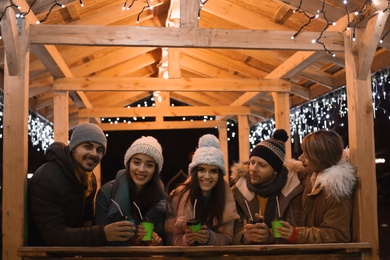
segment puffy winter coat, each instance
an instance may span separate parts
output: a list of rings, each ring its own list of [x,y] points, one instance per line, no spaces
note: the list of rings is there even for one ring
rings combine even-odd
[[[96,191],[96,177],[91,173],[91,189],[86,198],[84,194],[88,187],[77,179],[74,172],[73,167],[72,157],[68,147],[61,143],[56,142],[49,146],[45,155],[48,162],[39,167],[33,175],[28,184],[28,207],[29,205],[28,244],[33,245],[64,246],[97,246],[104,245],[106,241],[104,230],[102,226],[92,226],[94,215],[94,198]]]
[[[317,175],[314,173],[306,179],[305,189],[303,195],[303,213],[302,217],[303,227],[297,227],[298,232],[298,236],[295,243],[343,243],[351,241],[351,223],[353,211],[353,196],[357,178],[355,174],[355,168],[343,158],[338,164],[327,169]]]

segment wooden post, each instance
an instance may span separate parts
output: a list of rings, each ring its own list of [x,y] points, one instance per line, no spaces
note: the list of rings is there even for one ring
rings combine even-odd
[[[347,93],[349,140],[350,159],[352,164],[357,168],[357,173],[359,180],[356,190],[353,219],[353,240],[361,242],[370,242],[372,247],[371,254],[367,255],[366,259],[379,259],[378,229],[377,210],[377,193],[375,162],[373,115],[371,80],[371,73],[368,73],[364,79],[358,79],[358,69],[359,59],[363,59],[366,57],[358,55],[352,51],[352,39],[351,35],[345,35],[345,54]]]
[[[275,119],[276,129],[284,129],[287,133],[289,137],[291,135],[290,126],[290,104],[289,93],[279,92],[274,92],[272,93],[274,101]],[[290,141],[290,137],[285,144],[286,154],[286,158],[291,158],[292,156],[291,139]]]
[[[54,137],[55,141],[60,142],[61,142],[67,145],[68,144],[69,134],[69,106],[68,102],[69,98],[69,92],[67,91],[54,91],[54,98],[53,102],[54,106],[54,118],[53,116],[54,124]]]
[[[227,128],[225,127],[218,127],[219,135],[220,148],[222,151],[224,155],[225,161],[225,166],[226,172],[225,179],[228,183],[229,181],[229,168],[228,147]]]
[[[4,38],[4,42],[20,42],[17,46],[4,44],[5,49],[4,78],[4,106],[3,166],[3,182],[2,191],[3,195],[2,214],[3,243],[2,250],[2,259],[7,260],[19,259],[17,252],[17,248],[25,244],[25,236],[24,238],[26,223],[25,219],[28,160],[28,120],[29,56],[29,34],[28,25],[25,20],[21,19],[16,21],[15,14],[12,8],[8,8],[6,13],[1,22],[2,35]],[[8,68],[7,57],[13,57],[17,60],[17,67],[13,68],[12,77]],[[4,5],[6,1],[2,1],[0,5]],[[8,52],[13,54],[7,55]]]
[[[250,151],[249,140],[249,129],[250,131],[248,116],[243,115],[239,115],[238,118],[238,130],[239,150],[239,160],[241,161],[245,161],[249,160]]]

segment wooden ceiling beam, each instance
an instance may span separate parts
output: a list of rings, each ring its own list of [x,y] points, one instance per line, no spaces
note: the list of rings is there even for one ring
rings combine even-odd
[[[160,27],[118,26],[97,26],[69,25],[65,26],[57,25],[36,25],[32,24],[30,33],[31,39],[31,44],[70,45],[101,46],[135,46],[197,48],[217,48],[246,49],[269,49],[292,50],[323,50],[323,46],[319,44],[312,44],[311,40],[318,37],[318,32],[303,32],[293,40],[291,40],[291,31],[246,30],[238,30],[194,28]],[[344,51],[343,35],[341,32],[324,32],[322,40],[329,51]]]
[[[157,130],[166,129],[164,130],[173,129],[188,129],[211,128],[226,128],[226,121],[212,120],[214,121],[174,121],[152,122],[140,122],[124,123],[110,124],[106,123],[98,124],[103,131],[120,131],[141,130]]]
[[[166,91],[188,91],[192,92],[197,91],[219,91],[260,92],[264,91],[281,92],[290,92],[291,88],[291,83],[281,79],[233,79],[203,78],[188,78],[172,79],[150,78],[121,78],[117,77],[113,82],[113,78],[104,78],[86,77],[84,78],[60,78],[54,80],[54,90],[81,91]]]
[[[178,107],[145,107],[123,108],[108,108],[104,107],[100,108],[84,108],[80,109],[79,114],[79,118],[104,117],[153,117],[164,116],[168,117],[185,116],[202,116],[206,115],[211,116],[224,115],[222,116],[231,115],[250,115],[250,110],[248,107],[238,106],[180,106]]]
[[[3,18],[0,24],[1,32],[3,39],[4,37],[3,43],[4,45],[5,55],[7,63],[8,74],[11,76],[19,76],[19,70],[20,66],[19,61],[20,52],[21,52],[20,48],[21,44],[19,42],[18,30],[17,23],[21,23],[21,20],[15,20],[15,14],[14,10],[10,8],[6,9],[5,4],[7,3],[3,2],[0,7],[2,10],[6,10]]]
[[[64,61],[58,51],[54,46],[39,45],[35,46],[30,45],[31,51],[35,53],[41,60],[41,61],[54,77],[74,77],[71,73],[69,68]],[[83,92],[74,92],[72,90],[69,94],[74,103],[79,107],[93,107]],[[25,19],[31,24],[37,25],[36,23],[38,20],[32,12],[30,12],[25,15]],[[18,5],[24,10],[29,10],[29,4],[24,0],[14,0],[14,4]],[[99,120],[96,117],[95,120]]]

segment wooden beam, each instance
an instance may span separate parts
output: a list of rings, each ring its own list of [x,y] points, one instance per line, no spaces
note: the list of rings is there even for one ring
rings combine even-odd
[[[11,8],[7,8],[5,12],[4,16],[0,24],[1,26],[1,34],[4,39],[3,41],[5,53],[7,64],[8,72],[10,76],[18,76],[20,65],[18,64],[19,60],[20,50],[20,45],[19,41],[17,24],[21,24],[21,19],[15,20],[15,11]],[[5,10],[5,7],[0,9]]]
[[[375,163],[375,153],[373,115],[371,79],[370,68],[365,80],[359,79],[358,70],[359,59],[364,59],[364,57],[358,57],[352,50],[352,36],[345,34],[346,79],[348,116],[349,157],[351,162],[357,170],[358,182],[355,194],[353,221],[352,225],[353,241],[363,241],[371,243],[372,247],[371,252],[364,258],[371,259],[379,259],[378,229],[377,206],[377,191]]]
[[[385,12],[380,12],[375,16],[369,20],[367,26],[364,30],[364,35],[363,36],[360,42],[361,42],[359,50],[359,62],[358,71],[357,76],[358,74],[358,79],[365,79],[369,74],[371,70],[370,70],[375,54],[378,45],[386,23],[387,19],[388,19],[389,11]],[[358,30],[363,30],[359,28]]]
[[[218,115],[250,115],[250,109],[246,107],[234,106],[212,106],[214,107],[206,106],[181,106],[179,107],[161,107],[157,108],[153,107],[145,107],[123,108],[86,108],[80,109],[79,114],[79,118],[98,117],[149,117],[164,116],[168,117],[185,116],[202,116],[207,115],[211,116]]]
[[[217,48],[246,49],[271,49],[294,50],[319,50],[323,51],[323,46],[319,44],[312,44],[311,40],[318,37],[318,32],[303,32],[293,40],[291,38],[292,31],[245,30],[238,30],[195,28],[161,27],[113,26],[97,26],[69,25],[65,26],[57,25],[31,25],[31,44],[70,45],[99,46],[131,46],[174,47],[197,48]],[[329,51],[343,51],[343,37],[341,32],[324,32],[322,40]]]
[[[160,91],[188,91],[192,92],[197,91],[225,91],[254,92],[265,91],[286,92],[290,92],[291,86],[290,88],[291,83],[285,80],[277,79],[241,79],[237,80],[233,79],[201,78],[188,78],[172,79],[150,78],[115,78],[115,80],[108,78],[84,77],[86,78],[62,78],[54,80],[54,90],[82,91]]]
[[[168,121],[162,122],[143,122],[121,123],[116,124],[102,123],[98,124],[102,129],[104,131],[121,131],[142,130],[159,130],[163,129],[167,130],[176,129],[189,129],[212,128],[226,128],[226,121]]]
[[[19,259],[17,248],[26,243],[24,233],[26,229],[27,221],[25,217],[27,206],[26,197],[28,165],[28,96],[28,84],[29,60],[30,54],[29,49],[28,26],[25,20],[21,20],[22,22],[18,36],[20,45],[18,47],[19,50],[16,57],[18,66],[16,76],[11,76],[8,70],[7,56],[5,57],[4,76],[4,96],[3,119],[3,167],[2,192],[2,259],[6,260]],[[15,16],[11,16],[11,23],[16,23]],[[1,1],[0,5],[5,4],[5,1]],[[7,37],[3,40],[7,41]]]
[[[174,1],[180,1],[180,27],[186,28],[184,27],[194,28],[198,27],[198,13],[201,7],[200,6],[200,2],[198,1],[178,0],[171,0]]]
[[[55,141],[65,143],[63,144],[68,144],[69,136],[68,137],[69,130],[68,132],[69,126],[69,97],[68,99],[69,94],[68,91],[54,91],[54,96],[53,101],[54,105],[54,123],[54,137]]]

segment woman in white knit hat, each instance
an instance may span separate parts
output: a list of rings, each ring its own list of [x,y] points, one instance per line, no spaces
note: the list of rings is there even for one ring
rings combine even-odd
[[[167,211],[165,223],[166,240],[167,245],[184,246],[209,245],[228,245],[232,243],[234,220],[239,218],[236,208],[233,196],[226,181],[223,179],[226,173],[224,157],[219,145],[219,141],[214,135],[206,134],[200,138],[198,148],[194,153],[192,161],[189,166],[189,171],[190,177],[182,184],[172,191],[167,201]],[[187,221],[194,218],[199,221],[201,226],[199,230],[194,231],[187,227]]]
[[[135,222],[135,226],[128,232],[126,232],[122,235],[131,238],[123,243],[115,243],[112,245],[151,245],[155,246],[164,244],[164,225],[166,205],[166,194],[164,190],[164,186],[159,175],[163,166],[163,158],[161,145],[154,137],[148,136],[143,136],[132,143],[125,154],[124,161],[125,169],[120,170],[117,174],[115,179],[103,185],[97,194],[96,209],[96,223],[102,225],[123,220],[123,216],[129,216]],[[147,242],[140,240],[145,236],[146,232],[145,228],[140,223],[144,221],[152,222],[154,225],[154,230],[152,236],[152,240]]]

